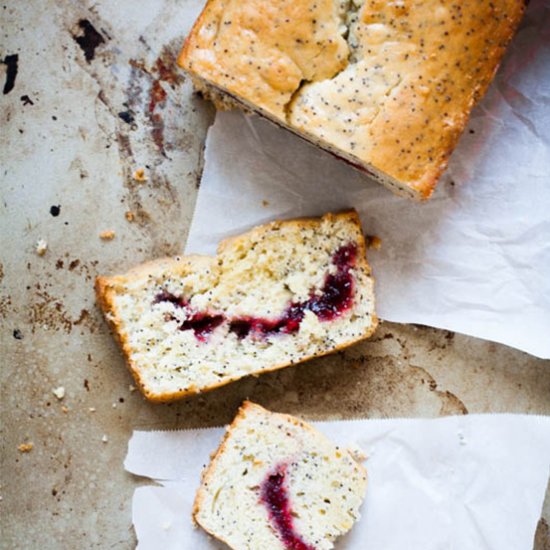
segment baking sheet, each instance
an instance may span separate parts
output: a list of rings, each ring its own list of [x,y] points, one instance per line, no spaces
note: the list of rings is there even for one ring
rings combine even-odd
[[[488,93],[476,110],[431,201],[422,205],[395,196],[360,173],[290,133],[256,117],[247,117],[239,112],[219,113],[207,139],[204,171],[185,253],[214,253],[219,240],[275,218],[307,216],[352,207],[359,211],[365,232],[382,238],[382,249],[368,254],[377,280],[378,315],[384,320],[428,325],[507,344],[542,358],[550,357],[550,113],[550,11],[544,1],[533,2]]]
[[[151,0],[143,4],[127,0],[45,0],[31,3],[11,1],[4,12],[3,56],[19,54],[18,72],[12,92],[0,96],[2,123],[1,141],[0,234],[4,237],[0,253],[0,346],[3,351],[0,404],[4,430],[0,443],[6,474],[1,481],[2,543],[8,548],[37,548],[57,550],[76,540],[84,548],[135,548],[135,538],[131,523],[131,494],[144,481],[125,473],[122,464],[132,430],[219,425],[230,420],[238,403],[247,395],[273,408],[317,418],[354,415],[413,416],[504,411],[550,413],[550,370],[545,362],[507,347],[440,330],[388,323],[381,326],[373,339],[342,354],[234,384],[197,399],[160,407],[148,403],[134,390],[122,357],[94,303],[93,277],[124,271],[138,263],[182,251],[195,201],[200,149],[213,114],[212,105],[192,94],[190,82],[183,77],[173,84],[160,80],[169,97],[155,111],[164,117],[164,155],[151,136],[159,130],[149,111],[151,87],[158,81],[157,62],[175,56],[203,1]],[[89,62],[76,39],[86,35],[80,21],[88,21],[105,39]],[[547,545],[550,502],[548,497],[539,527],[537,550]],[[137,184],[131,174],[145,166],[148,180]],[[113,241],[101,241],[98,233],[112,228],[117,233]],[[39,258],[34,245],[43,238],[49,249]],[[31,452],[21,453],[17,447],[26,441],[35,444]],[[65,386],[65,398],[59,402],[51,390]],[[61,205],[59,217],[49,213],[52,205]],[[0,65],[0,80],[4,85],[6,65]],[[136,118],[131,124],[120,118],[119,113]],[[136,219],[129,223],[124,214],[135,211]],[[144,69],[129,66],[130,59]]]

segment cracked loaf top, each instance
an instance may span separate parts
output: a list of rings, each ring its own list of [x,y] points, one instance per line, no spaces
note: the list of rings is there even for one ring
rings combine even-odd
[[[519,0],[374,0],[370,1],[304,0],[209,0],[186,42],[179,59],[180,65],[193,75],[196,86],[220,103],[240,106],[263,114],[362,169],[396,192],[420,199],[429,197],[467,121],[470,111],[485,91],[522,16],[525,2]]]

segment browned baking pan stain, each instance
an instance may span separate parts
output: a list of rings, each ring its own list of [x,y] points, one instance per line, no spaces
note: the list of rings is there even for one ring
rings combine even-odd
[[[87,19],[80,19],[77,26],[83,31],[83,35],[73,35],[74,40],[80,47],[84,53],[85,59],[89,64],[94,58],[96,48],[105,42],[104,38]]]
[[[10,55],[7,55],[2,62],[7,67],[6,74],[6,79],[3,90],[3,94],[5,95],[12,91],[15,85],[15,82],[18,70],[18,54],[14,54]]]

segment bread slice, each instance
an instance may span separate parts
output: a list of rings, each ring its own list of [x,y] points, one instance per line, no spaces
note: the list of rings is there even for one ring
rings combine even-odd
[[[222,443],[205,472],[194,503],[193,518],[206,531],[235,550],[325,550],[333,548],[334,540],[351,529],[360,516],[359,509],[364,498],[367,485],[367,473],[363,466],[356,462],[348,450],[339,448],[311,426],[290,415],[273,413],[251,402],[245,402],[227,431]]]
[[[373,177],[396,193],[418,199],[428,198],[445,168],[473,107],[485,92],[521,19],[525,6],[523,0],[497,0],[493,2],[473,0],[411,0],[394,2],[353,0],[209,0],[185,43],[179,58],[179,65],[190,74],[196,87],[222,108],[237,106],[264,116],[339,157]]]
[[[125,275],[96,278],[97,300],[122,347],[130,368],[140,388],[149,400],[167,401],[212,389],[243,377],[281,368],[340,349],[371,335],[377,324],[374,308],[373,281],[365,256],[366,248],[357,212],[350,211],[316,218],[273,222],[222,242],[215,257],[195,256],[160,259],[137,267]]]

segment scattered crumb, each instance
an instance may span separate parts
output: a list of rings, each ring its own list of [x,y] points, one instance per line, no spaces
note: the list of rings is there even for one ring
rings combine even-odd
[[[348,446],[348,451],[357,462],[361,462],[365,461],[368,457],[364,450],[360,448],[357,444],[350,444],[352,445]]]
[[[125,211],[125,217],[128,222],[133,222],[135,218],[135,214],[131,211],[127,211],[126,213]]]
[[[115,403],[113,403],[112,406],[112,408],[117,408],[117,404]]]
[[[132,176],[135,181],[140,182],[144,182],[148,180],[148,178],[146,174],[145,173],[145,169],[143,168],[140,168],[136,169]]]
[[[94,413],[92,412],[96,412],[96,408],[95,407],[91,407],[87,410],[89,410],[89,412]]]
[[[48,246],[47,242],[43,239],[38,239],[35,246],[36,253],[40,256],[44,256],[47,250]]]
[[[129,385],[129,390],[130,392],[134,392],[138,389],[133,385]]]
[[[62,406],[62,412],[66,414],[69,412],[69,408],[65,406]]]
[[[99,236],[102,240],[113,240],[115,237],[115,232],[112,230],[105,230],[100,233]]]
[[[23,443],[18,446],[18,451],[22,453],[26,453],[30,452],[33,448],[33,443],[31,442],[27,442],[29,443]]]
[[[269,201],[268,201],[264,199],[263,201],[262,199],[262,206],[266,207],[269,206]]]
[[[102,437],[101,441],[104,443],[107,443],[108,442],[108,438],[107,435],[104,434]]]
[[[382,240],[377,236],[372,235],[374,236],[366,236],[367,249],[368,248],[372,248],[376,250],[380,250],[382,245]]]
[[[53,389],[52,392],[58,400],[62,400],[64,398],[65,394],[65,389],[63,386],[59,386],[59,387]]]

